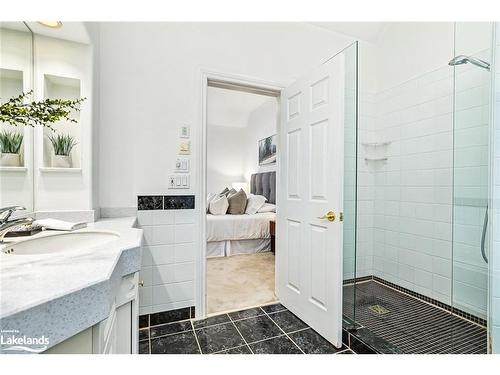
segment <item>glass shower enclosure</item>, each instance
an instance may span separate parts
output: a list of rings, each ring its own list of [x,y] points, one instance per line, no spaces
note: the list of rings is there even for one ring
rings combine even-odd
[[[346,199],[344,205],[356,214],[344,229],[344,289],[343,302],[345,335],[362,342],[375,352],[400,353],[486,353],[488,349],[488,263],[490,248],[488,238],[489,202],[491,179],[492,74],[489,66],[493,60],[493,23],[454,23],[453,28],[453,55],[437,69],[418,76],[377,94],[375,98],[359,95],[359,101],[376,107],[376,122],[369,137],[356,121],[346,124],[346,158]],[[359,118],[366,110],[361,103]],[[355,146],[349,141],[359,138]],[[355,165],[347,164],[354,159]]]

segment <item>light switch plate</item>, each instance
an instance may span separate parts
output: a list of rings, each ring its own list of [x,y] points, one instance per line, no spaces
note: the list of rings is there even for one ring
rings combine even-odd
[[[176,175],[173,175],[169,176],[169,189],[189,189],[190,185],[190,175],[184,174],[180,175],[180,174]]]

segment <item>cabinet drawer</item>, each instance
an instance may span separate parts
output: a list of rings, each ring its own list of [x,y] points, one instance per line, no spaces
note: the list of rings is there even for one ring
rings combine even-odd
[[[124,276],[120,285],[116,298],[116,306],[118,307],[136,298],[138,291],[138,287],[139,273],[137,272],[132,274]]]

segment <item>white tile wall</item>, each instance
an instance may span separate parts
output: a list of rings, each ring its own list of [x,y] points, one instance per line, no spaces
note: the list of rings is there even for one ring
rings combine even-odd
[[[488,97],[489,75],[471,66],[457,68],[454,90],[453,68],[446,66],[377,94],[375,141],[391,141],[390,145],[374,156],[388,156],[387,162],[372,162],[373,182],[373,274],[402,286],[481,316],[486,317],[487,285],[487,267],[481,257],[479,248],[488,178]],[[453,132],[453,93],[456,92],[456,123],[455,139]],[[453,233],[453,196],[462,204],[455,207],[455,224]],[[477,198],[483,198],[482,204]]]
[[[137,212],[138,222],[144,232],[142,265],[140,276],[145,285],[140,290],[140,314],[145,314],[185,307],[194,305],[194,274],[195,246],[192,234],[196,232],[194,210],[150,210]]]
[[[437,70],[411,80],[377,95],[377,112],[375,142],[391,141],[389,145],[379,151],[388,158],[387,162],[370,162],[374,177],[373,252],[373,274],[389,281],[447,303],[451,303],[451,243],[453,140],[453,70],[447,67]]]

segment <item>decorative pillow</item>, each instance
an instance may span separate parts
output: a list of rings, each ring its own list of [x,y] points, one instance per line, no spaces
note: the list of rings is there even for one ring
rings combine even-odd
[[[225,195],[227,196],[230,190],[226,187],[220,194],[221,195]]]
[[[239,215],[245,214],[245,211],[247,203],[247,197],[245,192],[241,189],[240,190],[240,191],[228,196],[229,207],[227,212],[228,214]]]
[[[209,206],[209,213],[210,213],[214,215],[225,215],[229,206],[228,200],[226,196],[224,195],[223,195],[215,197],[210,203]]]
[[[230,188],[232,189],[228,191],[226,195],[228,198],[237,193],[237,192],[234,188]]]
[[[258,210],[262,207],[267,200],[267,198],[261,195],[257,195],[251,194],[248,197],[247,201],[247,205],[245,211],[246,214],[256,214]]]
[[[209,208],[210,204],[211,201],[219,195],[215,193],[208,193],[207,196],[207,207],[206,205],[207,212],[209,212]]]
[[[260,213],[272,212],[276,212],[276,205],[274,204],[268,203],[264,203],[264,205],[263,206],[259,208],[257,212]]]

